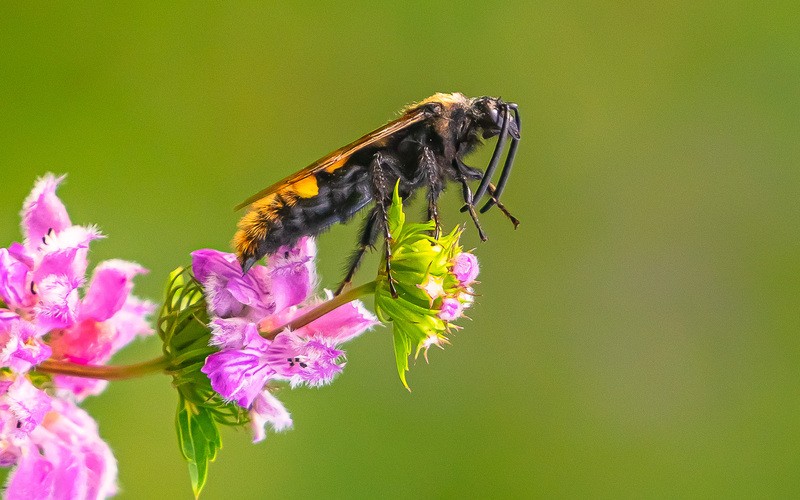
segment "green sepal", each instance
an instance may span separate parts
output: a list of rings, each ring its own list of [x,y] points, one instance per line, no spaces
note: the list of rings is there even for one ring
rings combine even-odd
[[[211,335],[206,303],[202,286],[192,275],[188,269],[179,268],[171,273],[166,290],[164,303],[158,321],[158,333],[162,339],[164,352],[171,360],[166,372],[173,377],[173,385],[177,388],[182,399],[211,412],[216,422],[228,425],[239,425],[248,421],[246,410],[233,403],[223,400],[211,387],[209,379],[201,370],[207,357],[219,350],[215,347],[209,346]]]
[[[399,194],[399,178],[394,188],[392,203],[388,211],[389,224],[389,231],[393,236],[398,234],[398,230],[405,224],[405,215],[403,211],[402,200]]]
[[[409,369],[409,356],[412,350],[409,336],[403,335],[400,331],[401,327],[395,324],[393,330],[393,341],[397,368],[400,379],[406,389],[411,390],[406,379],[406,373]]]
[[[209,462],[213,461],[221,445],[221,439],[217,425],[239,426],[248,422],[247,411],[236,404],[224,400],[213,389],[207,376],[201,370],[208,356],[218,351],[216,347],[208,346],[211,336],[208,313],[202,286],[192,275],[188,269],[178,268],[170,274],[162,307],[157,324],[158,333],[162,340],[164,353],[171,361],[165,372],[172,376],[172,383],[178,392],[179,400],[176,418],[176,428],[182,455],[188,462],[190,478],[195,496],[199,495],[207,479]]]

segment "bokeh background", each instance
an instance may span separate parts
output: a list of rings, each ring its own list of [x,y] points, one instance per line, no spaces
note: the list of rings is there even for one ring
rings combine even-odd
[[[524,124],[522,145],[505,201],[524,223],[515,232],[495,209],[483,219],[491,241],[482,245],[468,225],[467,245],[476,247],[482,263],[481,297],[452,346],[411,367],[409,394],[396,377],[389,329],[378,329],[348,347],[349,367],[331,387],[283,391],[280,396],[294,416],[295,429],[254,447],[246,432],[224,431],[224,448],[212,467],[204,498],[324,497],[347,498],[790,496],[799,495],[800,200],[800,10],[795,2],[671,2],[488,3],[368,2],[321,5],[175,3],[0,5],[0,242],[19,240],[18,211],[36,176],[48,171],[70,174],[60,191],[76,223],[97,223],[109,237],[93,245],[90,259],[126,258],[152,269],[136,283],[139,295],[158,300],[167,274],[199,247],[227,248],[238,216],[231,208],[248,195],[391,119],[402,106],[438,91],[496,95],[519,103]],[[191,498],[188,476],[176,444],[173,421],[176,399],[166,376],[117,383],[85,404],[117,454],[123,498]],[[355,237],[356,225],[334,228],[319,240],[322,285],[334,286]],[[136,362],[159,354],[158,341],[150,338],[123,352],[114,362]],[[442,208],[447,227],[463,222],[456,188],[449,191]],[[374,255],[359,275],[365,282],[378,266]],[[492,148],[484,148],[470,162],[483,167]]]

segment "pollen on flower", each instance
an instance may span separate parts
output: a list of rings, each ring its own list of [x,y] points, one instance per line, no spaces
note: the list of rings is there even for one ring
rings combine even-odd
[[[431,303],[438,298],[446,295],[444,287],[444,277],[435,276],[429,273],[426,279],[423,283],[417,285],[417,287],[424,291],[428,297]]]

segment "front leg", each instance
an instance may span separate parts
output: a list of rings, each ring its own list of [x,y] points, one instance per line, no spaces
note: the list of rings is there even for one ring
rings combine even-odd
[[[510,213],[503,203],[499,201],[495,195],[495,186],[491,183],[489,183],[487,192],[491,198],[501,211],[512,223],[515,229],[517,229],[520,223],[518,219]]]
[[[470,210],[468,199],[471,199],[471,193],[469,187],[466,185],[465,180],[478,180],[482,178],[483,172],[473,167],[466,165],[461,160],[455,159],[456,171],[460,173],[463,177],[458,179],[462,182],[464,193],[465,204],[460,211],[463,212]],[[505,206],[499,201],[495,195],[495,186],[490,182],[487,188],[487,192],[492,200],[506,217],[511,221],[515,229],[520,225],[519,220],[511,214]],[[474,204],[470,213],[474,220],[477,220],[477,214],[474,214]]]
[[[384,169],[385,159],[382,153],[378,152],[374,156],[370,165],[370,176],[372,181],[373,195],[376,205],[375,209],[378,215],[378,223],[382,225],[385,238],[385,268],[390,292],[393,298],[398,298],[398,294],[395,288],[391,270],[391,248],[392,238],[389,230],[388,215],[388,204],[391,199],[391,189]]]
[[[453,163],[457,174],[457,180],[462,184],[462,194],[465,202],[465,206],[461,211],[468,210],[471,217],[478,231],[481,241],[486,241],[487,237],[483,230],[474,207],[472,192],[468,184],[468,179],[475,180],[481,178],[482,173],[478,170],[468,166],[458,159],[455,159]]]

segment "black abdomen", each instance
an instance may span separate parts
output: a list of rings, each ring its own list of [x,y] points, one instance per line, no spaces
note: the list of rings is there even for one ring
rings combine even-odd
[[[322,171],[315,174],[317,191],[313,196],[299,196],[290,189],[277,193],[268,213],[259,210],[261,223],[265,225],[266,233],[265,237],[257,243],[257,251],[242,263],[246,265],[248,260],[253,259],[253,263],[265,255],[273,253],[282,245],[294,245],[301,236],[316,236],[333,224],[347,221],[372,200],[371,189],[367,168],[359,165],[347,165],[330,173]]]

